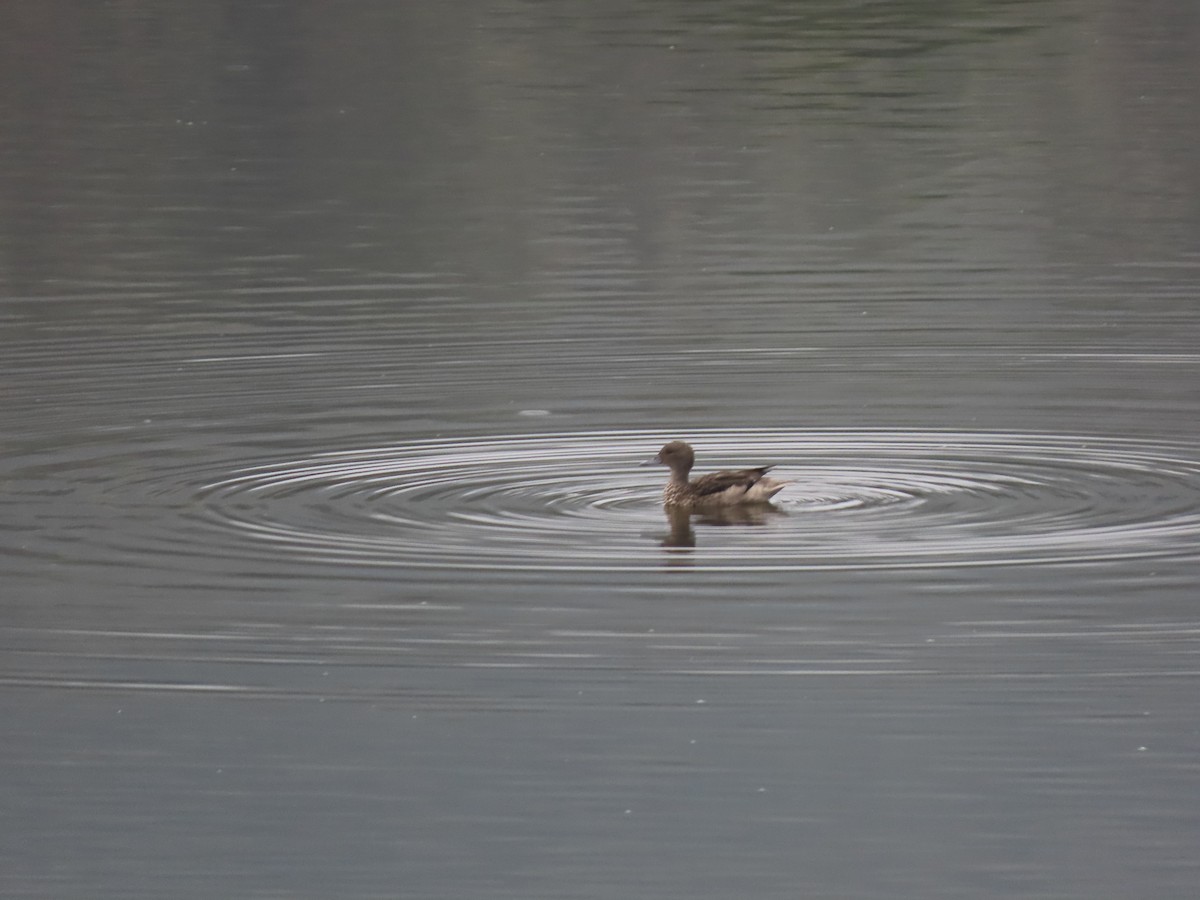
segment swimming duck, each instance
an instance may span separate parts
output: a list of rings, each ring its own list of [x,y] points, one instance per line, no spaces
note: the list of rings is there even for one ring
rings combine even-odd
[[[789,482],[769,478],[765,475],[771,467],[765,466],[740,470],[714,472],[689,481],[689,473],[694,464],[695,455],[692,447],[685,442],[676,440],[665,444],[657,455],[642,465],[661,464],[670,467],[671,476],[663,492],[664,506],[693,510],[699,510],[739,504],[766,503]]]

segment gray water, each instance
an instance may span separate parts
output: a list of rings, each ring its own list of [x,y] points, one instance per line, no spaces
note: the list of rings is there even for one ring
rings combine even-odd
[[[1200,445],[1200,55],[1200,11],[1186,2],[776,2],[71,4],[19,4],[0,15],[0,647],[0,895],[45,898],[1193,898],[1200,879]],[[658,502],[665,471],[637,466],[673,437],[696,444],[699,470],[767,463],[792,482],[772,510],[727,518],[668,519]]]

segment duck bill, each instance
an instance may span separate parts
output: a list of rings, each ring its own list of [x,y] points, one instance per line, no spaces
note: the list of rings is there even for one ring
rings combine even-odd
[[[656,465],[660,465],[661,463],[657,456],[654,456],[638,464],[639,467],[646,467]]]

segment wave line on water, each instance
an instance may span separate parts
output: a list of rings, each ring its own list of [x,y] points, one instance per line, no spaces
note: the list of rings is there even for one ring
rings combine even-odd
[[[673,433],[644,431],[608,431],[427,440],[258,464],[206,481],[195,490],[205,524],[219,534],[247,540],[238,553],[290,552],[313,559],[363,565],[496,571],[626,571],[662,566],[666,549],[688,554],[691,565],[731,571],[964,567],[1088,562],[1196,556],[1200,531],[1200,457],[1183,443],[1099,436],[886,430],[706,430],[691,431],[703,469],[768,461],[795,483],[780,496],[775,513],[723,528],[696,520],[693,546],[672,546],[659,501],[663,473],[636,466]]]

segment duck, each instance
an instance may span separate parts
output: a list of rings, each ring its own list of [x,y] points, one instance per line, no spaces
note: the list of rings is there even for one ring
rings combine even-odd
[[[669,467],[671,475],[663,491],[663,504],[669,508],[701,511],[746,504],[768,504],[771,498],[791,482],[766,477],[771,465],[737,470],[724,470],[703,475],[693,480],[688,479],[694,464],[695,452],[691,445],[681,440],[673,440],[664,445],[656,455],[641,465],[661,464]]]

